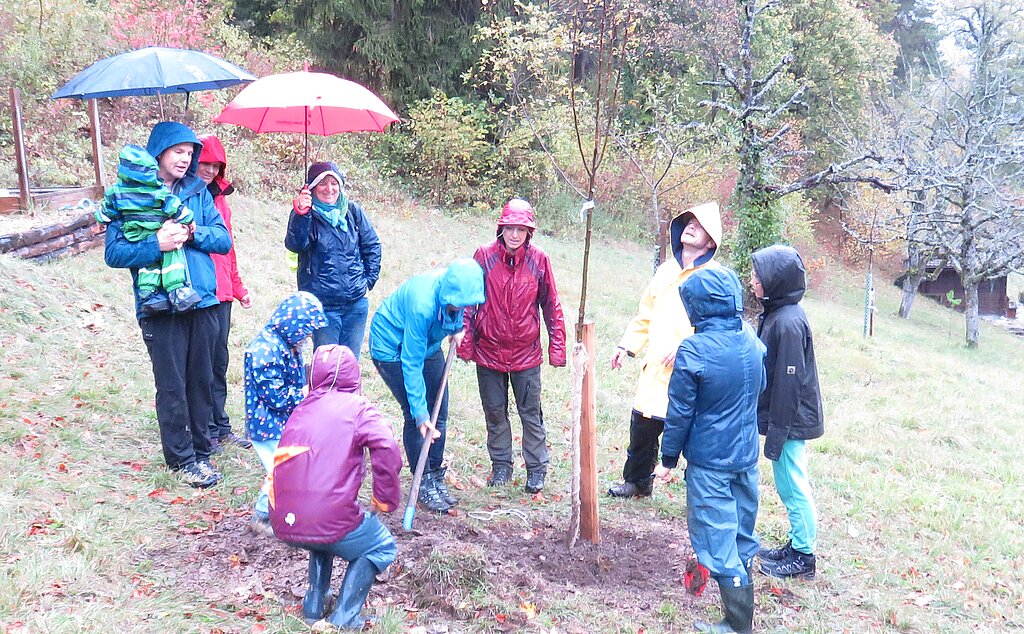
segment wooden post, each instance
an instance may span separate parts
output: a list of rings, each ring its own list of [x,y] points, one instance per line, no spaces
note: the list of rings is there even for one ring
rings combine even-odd
[[[580,494],[581,506],[580,537],[595,544],[600,543],[600,532],[598,510],[598,497],[596,447],[596,431],[595,326],[593,320],[585,320],[582,325],[582,341],[586,349],[588,361],[584,376],[581,400],[580,455]]]
[[[95,183],[98,187],[105,188],[105,181],[103,169],[102,151],[100,121],[98,110],[98,103],[96,99],[90,99],[88,102],[88,111],[90,122],[90,134],[92,142],[92,148],[95,178]]]
[[[12,122],[15,145],[16,164],[18,175],[20,205],[22,210],[28,211],[32,205],[32,200],[23,132],[23,123],[19,89],[11,87],[10,92]]]

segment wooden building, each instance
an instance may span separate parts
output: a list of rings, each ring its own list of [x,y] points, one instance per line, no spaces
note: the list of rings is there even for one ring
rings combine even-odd
[[[951,290],[954,298],[962,301],[956,306],[957,310],[964,310],[964,304],[965,292],[957,271],[947,266],[932,280],[926,280],[921,283],[918,290],[919,294],[927,296],[945,305],[949,305],[947,296]],[[997,277],[982,281],[978,287],[979,314],[990,316],[1006,316],[1010,305],[1007,293],[1007,275]],[[927,270],[930,275],[934,273],[935,267],[930,266]]]

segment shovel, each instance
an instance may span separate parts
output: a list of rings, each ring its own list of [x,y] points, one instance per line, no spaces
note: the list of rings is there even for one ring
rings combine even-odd
[[[423,473],[428,456],[428,452],[433,440],[432,433],[428,433],[422,445],[417,461],[408,501],[403,520],[403,528],[407,531],[411,531],[414,520],[420,485]],[[433,408],[430,422],[432,427],[436,425],[450,371],[455,355],[456,343],[454,337],[449,337],[450,341],[447,357],[442,377]]]

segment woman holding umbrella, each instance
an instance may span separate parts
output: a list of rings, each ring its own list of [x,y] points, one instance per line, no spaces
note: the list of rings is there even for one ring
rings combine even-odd
[[[329,324],[313,333],[314,345],[339,344],[348,347],[358,360],[364,336],[368,312],[367,291],[372,290],[378,279],[381,260],[381,246],[377,234],[361,206],[347,197],[343,173],[334,162],[318,162],[310,166],[304,188],[294,200],[285,240],[285,247],[298,255],[297,290],[310,292],[321,301]]]

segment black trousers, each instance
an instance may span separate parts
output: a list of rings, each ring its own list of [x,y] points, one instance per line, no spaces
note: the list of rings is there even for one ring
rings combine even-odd
[[[627,449],[627,458],[623,468],[623,481],[641,485],[648,485],[659,457],[660,437],[664,429],[664,421],[646,417],[633,409],[630,424],[630,434],[629,445]]]
[[[139,323],[151,361],[156,389],[156,409],[164,458],[169,468],[176,469],[194,461],[208,459],[210,452],[209,431],[213,414],[213,344],[218,330],[214,308],[203,308],[180,314],[162,314],[141,319]]]
[[[214,312],[217,323],[216,335],[213,346],[213,416],[210,431],[210,437],[219,438],[228,435],[231,431],[230,421],[226,411],[227,389],[227,373],[229,365],[229,348],[228,341],[231,318],[232,301],[226,301],[208,309]]]

